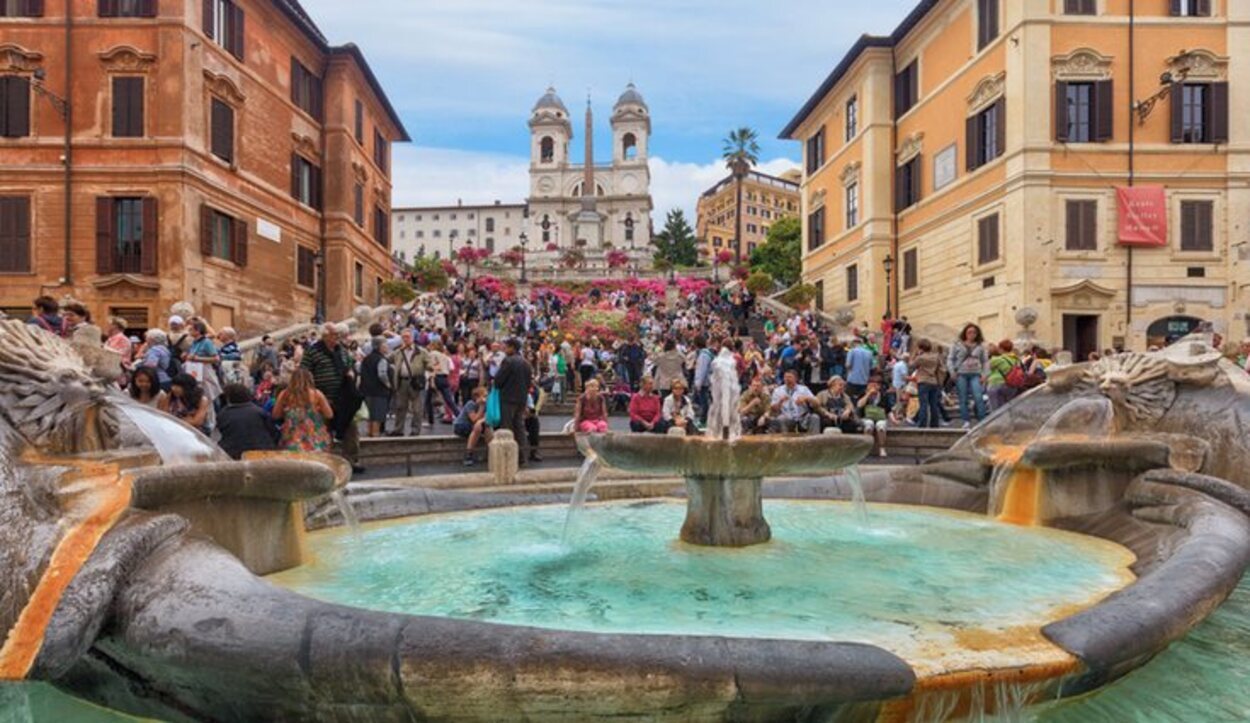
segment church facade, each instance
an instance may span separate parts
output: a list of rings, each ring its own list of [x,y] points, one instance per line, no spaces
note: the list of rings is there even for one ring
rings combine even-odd
[[[610,247],[623,250],[647,248],[650,243],[652,203],[648,154],[651,125],[648,105],[631,82],[614,105],[610,122],[613,148],[611,164],[597,165],[594,159],[594,116],[588,100],[583,127],[584,164],[571,163],[570,146],[574,138],[571,113],[552,87],[535,104],[529,122],[531,135],[530,195],[528,199],[531,248],[570,247],[581,245],[590,253]]]

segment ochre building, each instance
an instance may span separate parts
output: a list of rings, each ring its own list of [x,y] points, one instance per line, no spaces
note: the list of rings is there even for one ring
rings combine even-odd
[[[746,260],[755,249],[766,241],[769,229],[778,220],[787,216],[799,216],[799,185],[802,175],[798,170],[792,170],[778,177],[751,170],[742,180],[742,256]],[[708,255],[713,258],[722,251],[735,252],[734,242],[737,235],[737,181],[731,173],[701,195],[697,204],[696,235],[704,242]]]
[[[296,0],[20,0],[0,3],[0,306],[13,315],[27,315],[34,296],[73,297],[85,302],[96,316],[121,315],[136,329],[165,324],[172,304],[185,299],[216,325],[233,325],[246,334],[308,320],[320,313],[332,319],[349,317],[354,306],[378,302],[378,285],[392,274],[389,234],[391,187],[390,146],[408,135],[357,47],[331,46]]]
[[[978,322],[989,338],[1016,337],[1019,311],[1037,311],[1036,336],[1083,358],[1091,351],[1117,346],[1142,349],[1208,322],[1229,338],[1247,335],[1246,290],[1250,280],[1250,61],[1250,3],[1233,0],[924,0],[890,36],[862,36],[783,132],[783,137],[803,142],[804,279],[819,285],[825,310],[850,309],[858,320],[877,320],[887,311],[907,316],[915,328]],[[1120,244],[1117,187],[1163,186],[1166,233],[1160,246],[1132,250]]]

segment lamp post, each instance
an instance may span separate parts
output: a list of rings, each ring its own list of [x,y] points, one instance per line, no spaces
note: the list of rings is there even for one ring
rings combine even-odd
[[[314,323],[321,324],[326,321],[324,270],[325,255],[323,250],[318,250],[314,255],[313,259],[314,263],[314,276],[316,307],[314,319]]]
[[[886,316],[892,318],[892,273],[894,266],[894,258],[888,253],[883,262],[883,266],[885,271],[886,291]]]
[[[466,255],[466,282],[470,280],[472,268],[475,262],[475,258],[471,253]],[[472,239],[468,239],[464,247],[471,252],[473,251],[473,243]]]
[[[526,233],[522,232],[519,237],[519,241],[521,246],[521,273],[520,280],[522,284],[526,284],[527,282],[526,258],[528,241],[528,237]]]

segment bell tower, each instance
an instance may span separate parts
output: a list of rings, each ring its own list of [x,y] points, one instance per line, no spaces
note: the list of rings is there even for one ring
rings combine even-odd
[[[632,81],[616,102],[611,119],[613,135],[613,166],[631,165],[645,165],[647,161],[651,123],[648,106]]]
[[[531,170],[555,170],[567,165],[569,159],[568,148],[572,135],[572,128],[568,111],[553,87],[549,87],[546,92],[537,102],[532,110],[529,126],[531,130]]]

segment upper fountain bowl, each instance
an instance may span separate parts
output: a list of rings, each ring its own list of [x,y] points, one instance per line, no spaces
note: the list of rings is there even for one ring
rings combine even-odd
[[[636,473],[665,473],[697,478],[755,478],[799,474],[823,475],[854,465],[869,454],[873,445],[869,437],[856,435],[778,436],[743,437],[732,442],[697,436],[626,435],[609,434],[587,436],[586,443],[608,466]]]

